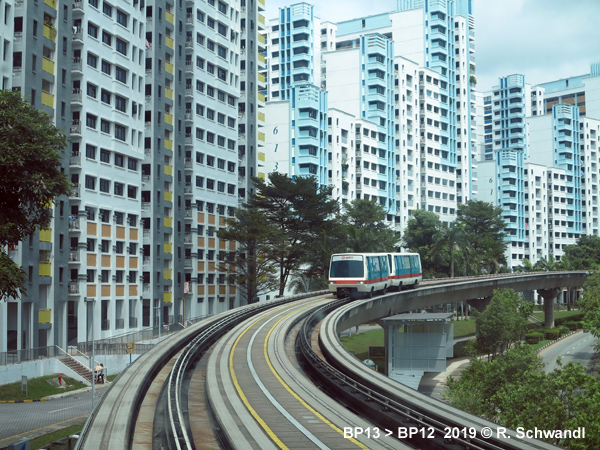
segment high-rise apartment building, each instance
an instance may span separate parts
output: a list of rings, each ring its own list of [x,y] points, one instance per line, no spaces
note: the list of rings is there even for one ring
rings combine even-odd
[[[8,254],[26,270],[28,295],[0,304],[0,351],[52,345],[67,346],[94,338],[99,339],[163,324],[184,323],[187,319],[222,311],[241,303],[228,276],[227,255],[236,245],[217,238],[216,232],[253,189],[249,175],[264,175],[264,103],[265,75],[264,0],[235,3],[213,0],[196,4],[171,1],[118,3],[97,0],[77,1],[66,6],[49,0],[45,2],[2,2],[0,41],[6,58],[0,67],[3,87],[21,91],[33,105],[49,114],[70,137],[69,148],[64,152],[63,165],[74,186],[70,198],[58,198],[51,227],[10,248]]]

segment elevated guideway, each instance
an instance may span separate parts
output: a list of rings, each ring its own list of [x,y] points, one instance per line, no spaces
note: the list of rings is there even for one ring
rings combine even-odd
[[[329,395],[316,389],[302,372],[295,371],[296,362],[286,362],[286,356],[293,359],[298,350],[290,349],[284,338],[288,333],[294,333],[292,315],[273,330],[271,340],[265,335],[268,322],[254,322],[272,310],[278,310],[274,314],[291,314],[301,298],[321,296],[324,292],[250,305],[223,313],[205,320],[164,341],[134,363],[117,379],[90,417],[78,443],[79,449],[132,449],[153,448],[150,440],[144,446],[133,443],[139,432],[153,434],[148,418],[157,415],[150,409],[144,410],[145,398],[153,384],[158,383],[155,392],[163,386],[173,400],[169,404],[170,444],[164,448],[199,448],[193,441],[193,420],[187,417],[184,382],[202,354],[211,355],[206,379],[209,395],[225,395],[229,399],[211,401],[226,408],[223,418],[229,414],[233,420],[222,420],[221,426],[231,426],[230,437],[239,434],[239,422],[258,421],[240,399],[239,390],[223,393],[222,387],[228,382],[231,391],[232,378],[226,383],[233,367],[241,389],[255,394],[256,373],[265,389],[256,400],[259,407],[274,408],[274,403],[265,399],[287,393],[279,404],[288,404],[293,416],[314,436],[318,445],[304,448],[338,448],[338,444],[352,442],[348,440],[337,442],[340,434],[328,422],[339,428],[346,422],[351,426],[365,427],[376,426],[376,413],[361,419],[333,405]],[[447,426],[475,427],[479,431],[484,427],[494,425],[426,397],[372,371],[343,349],[337,336],[340,331],[364,322],[411,310],[420,310],[434,305],[490,296],[496,288],[510,287],[516,290],[550,289],[581,286],[587,277],[585,272],[528,274],[426,283],[419,289],[390,294],[373,299],[353,302],[334,311],[322,324],[319,338],[321,349],[313,348],[316,353],[323,352],[330,364],[317,357],[303,367],[324,373],[325,379],[318,385],[337,383],[341,388],[334,400],[352,399],[347,403],[355,414],[365,411],[396,411],[404,415],[402,420],[393,423],[434,424],[438,431]],[[436,448],[496,448],[547,449],[556,447],[538,441],[514,439],[511,443],[489,440],[469,443],[470,439],[456,441]],[[300,411],[306,408],[301,401],[311,405],[326,405],[327,413],[319,412],[326,420],[313,419],[314,414]],[[273,379],[274,375],[263,355],[269,355],[270,362],[288,386],[294,385],[295,396]],[[280,428],[277,416],[282,412],[265,411],[265,417],[274,417],[273,428]],[[160,375],[169,363],[174,367],[167,381]],[[320,434],[323,427],[335,437],[333,445],[325,444],[331,438]],[[362,438],[349,448],[370,447]],[[316,339],[304,338],[304,347],[314,346]],[[261,439],[259,434],[250,431],[246,437]],[[261,448],[260,444],[254,443],[247,448]],[[252,359],[254,370],[245,365]],[[287,436],[285,426],[278,435]],[[322,425],[312,424],[310,420],[319,420]],[[245,338],[239,333],[247,328]],[[266,432],[271,443],[276,441]],[[251,346],[249,335],[255,336]],[[404,445],[397,441],[395,449]],[[249,425],[255,431],[258,425]],[[239,342],[236,355],[235,342]]]

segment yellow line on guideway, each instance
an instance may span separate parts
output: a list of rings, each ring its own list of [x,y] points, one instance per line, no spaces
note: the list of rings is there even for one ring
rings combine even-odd
[[[286,315],[278,320],[269,331],[265,339],[264,346],[264,355],[268,365],[273,374],[287,391],[299,402],[318,418],[342,435],[344,434],[342,429],[341,429],[331,422],[308,404],[292,389],[285,382],[275,370],[268,355],[267,346],[269,338],[272,332],[279,323],[297,311],[295,311]],[[364,450],[368,450],[370,448],[353,438],[347,440],[349,440]]]
[[[233,356],[238,343],[243,336],[250,328],[263,319],[279,311],[279,308],[278,308],[251,323],[238,337],[234,343],[230,352],[229,361],[229,368],[231,377],[237,392],[247,409],[274,442],[283,450],[290,450],[277,436],[270,428],[258,413],[253,409],[241,388],[238,382],[233,365]]]

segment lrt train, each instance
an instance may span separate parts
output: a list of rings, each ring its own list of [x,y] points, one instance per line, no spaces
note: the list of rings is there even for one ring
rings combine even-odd
[[[332,255],[330,264],[329,281],[329,289],[332,293],[336,293],[338,298],[350,297],[355,298],[363,296],[371,297],[376,293],[384,294],[389,290],[400,290],[406,286],[416,288],[422,279],[421,261],[419,253],[344,253]]]

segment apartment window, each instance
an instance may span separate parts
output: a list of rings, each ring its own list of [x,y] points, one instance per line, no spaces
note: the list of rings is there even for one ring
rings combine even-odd
[[[204,153],[198,152],[196,152],[196,162],[200,164],[204,164]]]
[[[228,117],[228,126],[231,128],[235,128],[235,119],[231,117]]]
[[[207,108],[206,112],[206,116],[208,120],[214,121],[214,119],[215,111],[209,108]]]
[[[103,2],[103,5],[102,10],[104,14],[110,17],[112,17],[112,6],[111,6],[105,2]]]
[[[90,83],[87,83],[86,91],[87,95],[93,98],[96,98],[97,94],[97,86],[94,85]]]
[[[88,3],[92,6],[96,8],[98,8],[98,0],[88,0]]]
[[[96,178],[92,176],[88,175],[86,175],[85,178],[85,188],[88,189],[94,190],[95,188],[95,184]]]
[[[124,167],[124,156],[120,154],[115,153],[114,160],[115,165],[119,167]]]
[[[110,189],[110,181],[105,179],[100,179],[99,188],[100,192],[109,193]]]
[[[117,80],[123,83],[127,83],[127,72],[126,70],[119,67],[116,67],[116,71],[115,75]]]
[[[213,98],[214,98],[214,88],[210,86],[207,86],[207,95]]]
[[[119,140],[124,141],[126,140],[126,128],[123,126],[115,124],[115,138]]]
[[[207,189],[212,190],[214,190],[214,180],[206,178],[206,185]]]
[[[111,46],[112,44],[112,35],[105,31],[103,31],[102,34],[102,42],[107,45]]]
[[[196,176],[196,187],[203,188],[204,186],[204,177],[198,176]]]
[[[117,38],[116,41],[116,50],[120,53],[126,56],[127,54],[127,43]]]
[[[225,145],[225,137],[221,136],[217,136],[217,145],[220,147],[224,147]]]
[[[95,160],[96,151],[96,147],[89,144],[86,144],[86,158],[93,159]]]
[[[207,142],[213,144],[214,144],[215,136],[215,134],[211,132],[207,132]]]
[[[108,283],[109,279],[110,270],[101,270],[101,282],[104,283]]]
[[[103,119],[101,119],[101,132],[104,133],[109,134],[110,132],[110,122]]]
[[[94,38],[97,38],[98,36],[98,27],[94,24],[90,22],[88,22],[88,35]]]
[[[217,190],[222,193],[225,192],[225,183],[220,181],[218,181],[217,186]]]
[[[118,111],[125,112],[126,112],[126,110],[127,100],[124,98],[117,95],[115,95],[115,107]]]
[[[111,101],[111,94],[110,92],[103,89],[101,91],[101,100],[102,102],[107,104],[110,105]]]
[[[114,194],[118,196],[123,196],[124,194],[124,185],[121,183],[115,182],[114,185]]]
[[[117,15],[116,13],[117,22],[121,25],[125,27],[127,27],[128,17],[124,12],[118,9],[117,10]]]
[[[106,74],[111,75],[111,64],[105,60],[103,59],[101,64],[101,68],[102,72]]]
[[[137,171],[137,160],[136,160],[132,158],[128,158],[128,169],[130,170]]]
[[[228,194],[234,195],[235,193],[235,185],[231,184],[229,184],[227,185],[228,189]]]
[[[86,126],[90,128],[96,129],[97,120],[97,116],[90,114],[86,114]]]
[[[214,157],[209,155],[208,157],[207,155],[207,165],[210,167],[214,167],[215,158]]]
[[[97,68],[97,60],[98,60],[97,56],[92,54],[88,52],[87,55],[87,64],[92,67],[95,68]]]
[[[129,184],[128,189],[128,198],[135,199],[137,198],[137,187],[135,186],[130,186]]]
[[[101,149],[100,152],[100,161],[106,163],[110,163],[110,151],[103,149]]]

